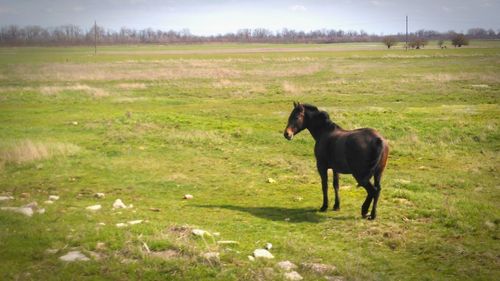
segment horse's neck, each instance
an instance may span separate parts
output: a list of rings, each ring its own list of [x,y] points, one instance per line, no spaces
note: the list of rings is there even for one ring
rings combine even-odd
[[[319,113],[316,113],[312,115],[311,116],[310,124],[307,128],[315,140],[317,142],[318,142],[323,134],[327,132],[330,132],[338,128],[339,128],[336,124],[332,122],[329,118],[316,120],[314,119],[318,116],[317,114]]]

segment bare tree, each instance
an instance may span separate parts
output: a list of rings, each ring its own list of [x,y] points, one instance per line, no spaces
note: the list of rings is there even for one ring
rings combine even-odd
[[[384,45],[386,45],[389,50],[392,46],[393,46],[397,44],[397,41],[395,37],[391,36],[385,36],[382,41]]]

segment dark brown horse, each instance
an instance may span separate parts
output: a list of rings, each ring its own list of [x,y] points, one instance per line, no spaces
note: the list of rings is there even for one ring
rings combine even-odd
[[[294,108],[290,115],[284,135],[290,141],[294,135],[307,128],[316,142],[314,150],[317,163],[317,168],[321,177],[323,196],[323,204],[320,211],[325,211],[328,207],[328,169],[333,169],[333,185],[335,193],[335,202],[333,210],[340,210],[339,189],[339,174],[352,174],[360,186],[364,187],[368,193],[361,209],[361,214],[365,219],[372,201],[373,205],[369,219],[375,219],[377,204],[381,189],[380,180],[386,164],[389,151],[387,143],[374,129],[366,128],[351,130],[344,130],[330,120],[328,113],[321,111],[313,105],[294,103]],[[369,181],[373,176],[374,184]]]

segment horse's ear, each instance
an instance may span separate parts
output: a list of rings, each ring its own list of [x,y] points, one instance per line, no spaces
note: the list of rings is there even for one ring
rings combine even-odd
[[[298,103],[297,105],[297,102],[293,101],[294,108],[297,107]]]
[[[305,111],[305,107],[299,102],[298,101],[296,107],[298,107],[300,111],[300,112],[304,112]]]

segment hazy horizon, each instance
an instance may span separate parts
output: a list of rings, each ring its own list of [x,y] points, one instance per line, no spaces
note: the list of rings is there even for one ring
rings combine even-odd
[[[39,25],[45,27],[50,27],[73,23],[83,28],[90,28],[95,20],[103,27],[115,30],[125,27],[137,29],[149,28],[165,30],[177,30],[188,29],[194,35],[214,35],[234,32],[243,28],[265,28],[272,31],[277,31],[285,28],[306,31],[324,29],[363,30],[371,34],[392,34],[405,31],[405,17],[408,13],[410,32],[421,29],[434,30],[442,32],[450,30],[465,32],[470,28],[479,27],[498,31],[500,27],[500,1],[484,0],[471,1],[431,0],[416,1],[376,0],[346,0],[328,1],[324,0],[292,1],[271,0],[267,1],[247,1],[225,0],[206,1],[194,0],[181,1],[137,0],[106,0],[100,1],[94,0],[82,1],[66,0],[40,0],[12,1],[0,0],[0,26],[14,24],[23,26],[28,25]]]

